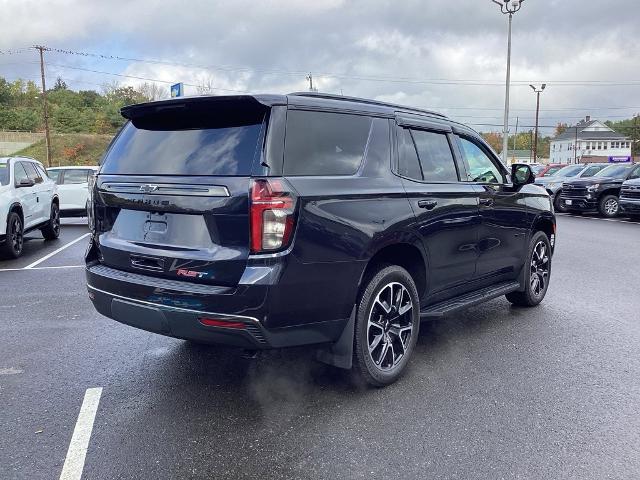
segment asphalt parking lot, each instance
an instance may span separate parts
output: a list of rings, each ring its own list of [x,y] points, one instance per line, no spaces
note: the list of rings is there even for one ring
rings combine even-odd
[[[546,478],[640,478],[640,223],[559,216],[557,247],[549,293],[541,306],[531,310],[513,308],[502,298],[446,319],[422,325],[415,358],[405,378],[385,389],[359,388],[344,372],[316,363],[309,349],[269,352],[249,361],[233,350],[203,347],[137,330],[100,317],[94,310],[86,294],[82,266],[87,230],[80,221],[66,222],[60,241],[45,244],[35,233],[20,261],[0,261],[0,479],[47,479],[60,477],[87,389],[102,388],[102,395],[94,400],[95,418],[86,453],[83,479],[150,478]]]

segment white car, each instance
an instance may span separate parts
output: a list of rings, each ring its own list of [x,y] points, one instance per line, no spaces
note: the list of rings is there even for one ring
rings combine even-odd
[[[99,167],[95,166],[69,166],[67,167],[54,167],[47,169],[48,174],[57,183],[60,202],[61,217],[82,217],[87,216],[88,186],[88,179],[98,172]]]
[[[59,201],[56,184],[46,173],[42,164],[35,159],[23,157],[0,157],[0,252],[5,256],[11,258],[17,258],[22,252],[25,233],[36,229],[40,229],[45,239],[50,240],[58,238],[60,231]]]

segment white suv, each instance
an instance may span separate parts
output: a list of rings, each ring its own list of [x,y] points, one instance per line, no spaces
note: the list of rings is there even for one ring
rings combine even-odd
[[[98,172],[99,167],[95,166],[67,166],[65,167],[55,167],[47,169],[48,175],[55,181],[58,186],[58,192],[60,200],[60,209],[62,217],[83,217],[87,216],[87,205],[89,192],[88,185],[89,179]]]
[[[59,202],[56,183],[46,173],[42,164],[34,159],[23,157],[0,157],[0,253],[9,258],[17,258],[22,252],[24,234],[32,230],[39,229],[46,240],[52,240],[58,238],[60,229]]]

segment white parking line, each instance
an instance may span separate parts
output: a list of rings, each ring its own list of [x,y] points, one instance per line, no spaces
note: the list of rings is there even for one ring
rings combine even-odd
[[[90,235],[90,233],[87,233],[66,244],[52,252],[40,259],[23,268],[25,269],[31,269],[36,266],[50,258],[60,252]]]
[[[61,269],[78,268],[82,268],[86,265],[66,265],[64,266],[53,266],[37,267],[29,268],[28,271],[34,271],[52,269]],[[0,269],[0,272],[24,271],[25,271],[25,268],[8,268],[6,269]]]
[[[565,216],[573,218],[578,218],[592,220],[598,220],[619,223],[625,223],[629,224],[640,225],[640,223],[632,221],[625,220],[614,218],[605,218],[586,216],[576,215],[565,213],[557,212],[556,215]]]
[[[74,430],[60,478],[62,480],[80,480],[82,475],[87,451],[100,398],[102,391],[102,386],[95,388],[90,388],[86,390],[84,398]]]

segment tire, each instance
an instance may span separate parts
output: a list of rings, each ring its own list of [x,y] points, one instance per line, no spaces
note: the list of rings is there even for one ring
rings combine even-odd
[[[396,265],[384,265],[368,280],[358,299],[354,341],[354,366],[357,373],[369,384],[378,387],[386,386],[396,381],[404,372],[415,347],[420,326],[419,299],[414,280],[406,270]]]
[[[545,233],[539,231],[533,237],[530,243],[526,262],[523,268],[528,268],[529,275],[525,276],[525,291],[512,292],[506,295],[507,300],[516,306],[531,307],[538,305],[544,298],[548,289],[551,272],[551,248],[549,239]]]
[[[50,219],[45,226],[41,228],[41,232],[45,240],[54,240],[58,238],[60,233],[60,213],[58,205],[52,202],[50,215]]]
[[[24,226],[21,217],[15,212],[10,212],[7,218],[7,226],[5,242],[0,246],[0,250],[3,257],[15,259],[19,257],[22,253],[24,242]]]
[[[558,212],[563,213],[567,211],[567,210],[562,204],[560,196],[561,192],[562,191],[558,191],[555,195],[554,197],[554,201],[553,202],[555,211]]]
[[[619,203],[617,195],[604,195],[600,200],[598,205],[598,209],[600,213],[603,217],[609,218],[616,217],[619,212]]]

